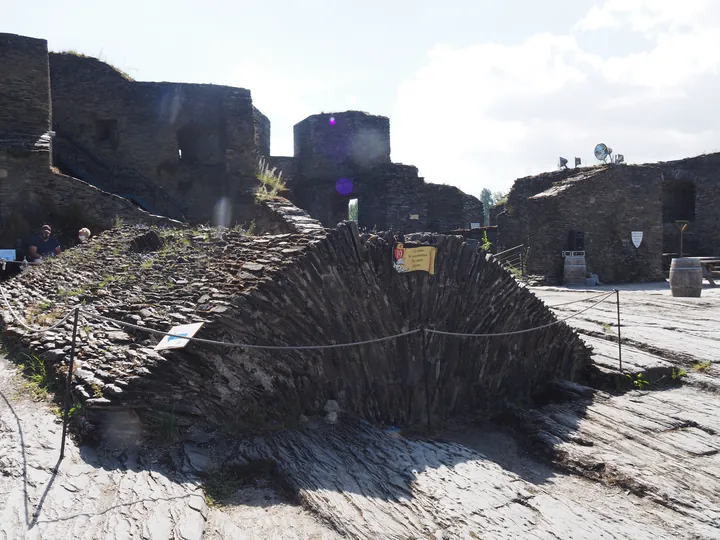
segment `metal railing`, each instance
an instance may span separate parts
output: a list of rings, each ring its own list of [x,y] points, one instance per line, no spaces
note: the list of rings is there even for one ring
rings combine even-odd
[[[185,215],[186,211],[182,204],[167,193],[167,191],[135,169],[110,165],[95,155],[92,151],[76,140],[68,133],[55,127],[56,140],[61,140],[68,143],[72,151],[56,153],[55,158],[58,164],[87,177],[82,179],[102,189],[117,194],[131,192],[139,196],[142,191],[151,195],[155,205],[159,199],[166,202],[172,209],[170,217],[186,221]],[[129,184],[121,185],[129,180]]]
[[[514,273],[520,272],[519,273],[523,278],[526,274],[525,264],[526,250],[524,244],[521,244],[493,255],[493,259],[505,267],[509,269]]]

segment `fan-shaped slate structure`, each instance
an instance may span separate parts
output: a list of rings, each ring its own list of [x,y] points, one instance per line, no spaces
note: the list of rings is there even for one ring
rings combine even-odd
[[[557,321],[544,304],[481,251],[469,247],[461,237],[428,234],[406,239],[406,246],[428,244],[437,247],[436,273],[398,274],[392,267],[393,236],[359,234],[352,221],[327,230],[284,200],[268,203],[258,214],[256,224],[273,233],[252,236],[240,230],[123,228],[109,231],[58,258],[31,269],[5,285],[15,309],[35,325],[50,325],[73,307],[81,307],[74,392],[89,412],[131,410],[145,420],[171,413],[175,424],[201,421],[205,426],[277,421],[320,412],[329,400],[336,401],[341,411],[375,422],[404,425],[426,420],[428,403],[433,417],[493,416],[508,403],[523,404],[554,378],[577,380],[589,360],[589,351],[573,331],[562,322],[541,330],[502,337],[458,337],[428,334],[425,356],[422,333],[354,347],[313,350],[258,350],[193,342],[181,350],[156,352],[152,349],[162,336],[93,319],[91,313],[165,332],[174,324],[206,322],[196,337],[227,342],[275,346],[318,345],[365,341],[424,328],[466,333],[514,332]],[[55,331],[38,337],[23,332],[4,305],[2,313],[7,332],[44,359],[60,376],[67,372],[72,326],[68,323]],[[152,229],[162,242],[143,243],[147,249],[136,248]]]

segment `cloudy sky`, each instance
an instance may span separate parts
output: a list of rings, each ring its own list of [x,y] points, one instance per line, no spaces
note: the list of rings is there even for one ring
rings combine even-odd
[[[109,3],[86,0],[35,0],[17,4],[0,18],[0,31],[46,38],[52,50],[75,50],[107,60],[139,80],[215,83],[250,88],[255,103],[272,121],[272,154],[292,155],[292,126],[310,114],[355,109],[391,117],[392,161],[416,165],[429,182],[453,184],[477,196],[483,187],[507,191],[515,178],[554,169],[559,155],[593,164],[592,148],[603,141],[632,163],[665,160],[720,150],[720,0],[443,0],[266,0],[262,2],[242,0],[131,0]]]

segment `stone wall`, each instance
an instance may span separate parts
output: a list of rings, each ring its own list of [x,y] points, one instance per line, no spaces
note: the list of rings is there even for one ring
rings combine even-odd
[[[345,224],[325,232],[248,236],[239,231],[119,229],[99,237],[15,279],[10,290],[16,308],[32,320],[51,321],[74,306],[84,305],[82,310],[165,331],[177,323],[206,321],[197,338],[263,345],[313,345],[367,340],[405,332],[420,327],[471,333],[515,331],[556,321],[549,309],[502,268],[454,236],[420,235],[417,241],[437,247],[436,274],[397,275],[392,266],[393,238],[388,235],[359,235],[353,224]],[[301,414],[322,414],[327,401],[336,401],[342,413],[400,426],[426,420],[426,396],[436,420],[468,415],[484,418],[499,414],[508,403],[523,404],[555,378],[578,380],[591,354],[571,328],[561,323],[542,331],[488,339],[464,339],[434,335],[429,340],[425,367],[418,335],[357,347],[316,350],[271,350],[236,348],[194,343],[180,350],[157,353],[152,348],[160,337],[103,322],[91,322],[82,314],[74,398],[84,402],[90,419],[107,410],[134,409],[148,424],[171,413],[178,426],[199,421],[206,425],[249,425],[258,418],[294,421]],[[49,336],[23,336],[3,306],[6,334],[47,359],[49,366],[61,374],[67,363],[70,330],[63,328]],[[161,243],[153,245],[139,239],[158,234]],[[270,210],[283,213],[292,207],[283,202]],[[135,272],[120,272],[126,266]]]
[[[692,186],[694,193],[693,207],[690,212],[681,212],[665,218],[665,240],[666,250],[677,253],[679,246],[679,233],[673,223],[673,219],[687,219],[690,223],[684,235],[684,252],[694,256],[720,256],[720,215],[717,210],[720,206],[720,153],[719,153],[670,162],[661,162],[654,165],[662,171],[664,187],[671,183],[683,182]],[[663,201],[667,203],[679,201]],[[666,193],[671,196],[678,194]]]
[[[307,178],[331,176],[338,178],[354,174],[378,165],[390,163],[390,139],[389,118],[371,115],[357,111],[347,111],[340,113],[312,115],[294,126],[294,155],[299,174]]]
[[[253,106],[254,129],[255,137],[255,147],[259,155],[267,157],[270,156],[271,134],[271,127],[270,120],[255,107]]]
[[[0,96],[0,147],[31,145],[50,130],[49,82],[48,71],[47,41],[11,34],[0,33]]]
[[[119,221],[130,224],[144,223],[174,226],[178,224],[166,218],[150,215],[123,198],[102,191],[80,180],[52,172],[47,164],[46,153],[35,153],[27,155],[16,155],[0,151],[0,166],[8,171],[7,177],[0,179],[0,247],[13,248],[23,252],[30,237],[38,232],[43,223],[53,226],[53,233],[65,248],[77,242],[77,233],[80,228],[88,227],[94,235],[113,227]]]
[[[425,187],[426,193],[428,213],[427,230],[432,231],[444,232],[456,229],[469,229],[471,222],[483,224],[483,205],[478,199],[465,193],[453,186],[428,183]]]
[[[359,202],[358,222],[361,228],[398,231],[408,233],[423,231],[439,232],[464,227],[475,221],[482,222],[482,206],[479,200],[453,187],[428,184],[419,175],[416,167],[390,162],[390,128],[388,118],[354,111],[311,116],[294,126],[295,152],[294,158],[271,158],[273,165],[281,168],[289,180],[290,196],[297,205],[305,209],[326,226],[331,227],[348,217],[347,206],[350,199],[358,198]]]
[[[498,250],[502,251],[520,245],[528,245],[528,199],[552,187],[553,183],[563,181],[590,169],[566,169],[554,171],[535,176],[521,178],[516,180],[507,196],[507,200],[496,212],[496,224],[498,228]]]
[[[620,165],[599,168],[575,175],[565,181],[557,182],[549,189],[527,200],[529,251],[527,263],[528,273],[543,275],[562,281],[564,261],[560,253],[567,248],[568,233],[572,230],[583,231],[587,272],[597,273],[601,282],[614,283],[651,281],[663,279],[662,268],[663,239],[661,187],[662,175],[654,168]],[[643,238],[639,248],[635,248],[631,239],[631,231],[643,231]]]
[[[70,54],[50,54],[54,126],[111,166],[137,170],[145,177],[168,192],[171,197],[186,206],[188,219],[195,222],[212,221],[215,205],[225,196],[233,205],[257,184],[254,174],[256,161],[261,152],[269,151],[269,122],[252,104],[249,90],[214,85],[143,82],[131,81],[112,67],[96,59]],[[68,159],[72,158],[76,149],[73,143],[56,147],[56,152]],[[242,210],[238,209],[234,215],[242,215]],[[244,207],[247,201],[241,201],[239,206]]]

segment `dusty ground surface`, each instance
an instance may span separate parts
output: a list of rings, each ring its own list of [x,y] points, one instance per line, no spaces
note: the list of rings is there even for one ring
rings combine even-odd
[[[624,368],[635,377],[643,372],[641,390],[608,393],[571,385],[558,386],[554,401],[508,418],[509,432],[496,425],[448,431],[431,441],[406,438],[344,418],[335,427],[311,421],[305,429],[229,442],[206,440],[176,444],[162,453],[109,452],[69,443],[67,457],[55,475],[61,427],[46,404],[30,401],[13,365],[0,361],[0,539],[41,538],[213,538],[392,538],[585,539],[589,538],[666,539],[720,539],[720,289],[706,289],[700,299],[672,298],[666,285],[622,288],[621,305]],[[283,479],[283,489],[271,478],[261,476],[236,486],[225,508],[208,507],[199,485],[199,473],[234,463],[252,468],[254,460],[272,460]],[[595,349],[596,364],[609,375],[617,371],[616,305],[609,301],[569,321]],[[550,306],[594,296],[599,292],[542,288],[533,290]],[[560,317],[569,315],[591,304],[587,301],[555,308]]]
[[[209,457],[199,445],[189,442],[151,453],[136,450],[110,451],[77,445],[69,439],[65,456],[57,472],[62,426],[47,402],[30,400],[26,382],[18,373],[17,367],[0,355],[0,540],[71,539],[99,540],[110,539],[190,540],[211,539],[335,539],[337,535],[261,478],[249,485],[242,486],[233,497],[234,504],[225,511],[207,505],[197,474],[206,468]]]

